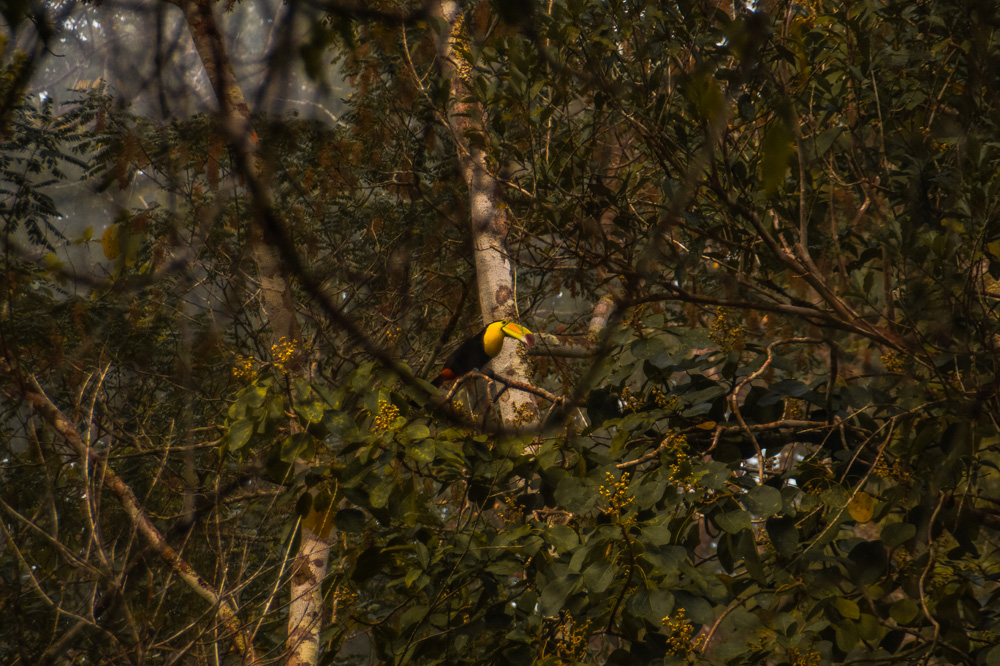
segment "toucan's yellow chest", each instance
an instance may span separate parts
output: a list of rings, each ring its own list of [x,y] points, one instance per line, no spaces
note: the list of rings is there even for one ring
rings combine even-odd
[[[505,336],[503,329],[506,322],[500,321],[490,324],[486,329],[483,336],[483,347],[485,352],[491,357],[497,356],[502,351]]]

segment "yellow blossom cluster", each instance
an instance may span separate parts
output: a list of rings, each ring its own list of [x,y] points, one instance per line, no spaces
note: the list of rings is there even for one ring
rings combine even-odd
[[[283,337],[271,347],[271,351],[272,361],[276,369],[281,372],[285,372],[285,366],[292,357],[295,351],[294,343],[286,338]]]
[[[234,377],[241,381],[248,381],[253,379],[255,362],[252,357],[237,355],[232,372]]]
[[[636,413],[641,406],[641,402],[639,398],[633,394],[629,388],[625,387],[621,392],[619,398],[623,409]]]
[[[746,331],[745,327],[736,323],[731,315],[724,308],[720,307],[716,309],[716,316],[711,325],[710,337],[725,351],[742,350]]]
[[[789,420],[793,420],[802,418],[804,412],[803,401],[799,399],[787,398],[785,401],[783,413],[783,419]]]
[[[674,411],[679,410],[682,405],[681,401],[676,395],[672,394],[668,396],[658,387],[654,387],[650,394],[655,404],[660,408],[665,410]]]
[[[533,421],[535,417],[535,412],[533,403],[525,402],[516,406],[513,421],[513,426],[516,427]]]
[[[576,622],[571,614],[567,612],[556,646],[556,654],[563,663],[571,664],[582,661],[586,657],[591,633],[591,622],[587,620]]]
[[[506,496],[504,499],[504,507],[500,513],[501,518],[505,524],[519,523],[523,518],[523,512],[522,507],[518,504],[514,498],[510,496]]]
[[[889,352],[880,356],[880,359],[884,368],[888,372],[896,374],[902,373],[904,368],[904,363],[902,358],[896,352]]]
[[[791,666],[819,666],[821,663],[821,653],[811,650],[801,651],[794,649],[789,649],[788,655]]]
[[[892,550],[892,558],[897,567],[901,570],[906,569],[911,564],[912,558],[910,552],[903,546],[899,546]]]
[[[401,415],[398,407],[384,399],[380,399],[378,403],[379,411],[375,416],[372,428],[373,433],[381,433],[390,429],[395,421]]]
[[[694,635],[694,627],[687,618],[683,608],[679,608],[673,616],[667,616],[662,619],[662,623],[669,636],[667,643],[667,650],[675,656],[686,657],[699,647],[701,641],[701,637],[692,639]]]
[[[452,403],[452,408],[457,416],[470,420],[474,419],[475,415],[470,408],[467,408],[463,400],[454,400]]]
[[[356,592],[344,586],[338,586],[333,593],[332,603],[336,606],[351,606],[357,601],[358,597]]]
[[[630,477],[628,473],[623,473],[620,479],[616,479],[612,472],[607,472],[604,483],[599,490],[600,494],[606,503],[608,512],[614,515],[621,516],[626,512],[634,500],[634,498],[628,495],[628,490]]]
[[[669,433],[665,439],[663,453],[664,463],[670,471],[671,478],[686,491],[692,490],[695,481],[689,461],[689,449],[686,435],[679,433]]]
[[[903,469],[899,458],[894,459],[890,465],[885,455],[880,455],[877,460],[873,471],[877,476],[898,481],[908,481],[911,476],[909,472]]]

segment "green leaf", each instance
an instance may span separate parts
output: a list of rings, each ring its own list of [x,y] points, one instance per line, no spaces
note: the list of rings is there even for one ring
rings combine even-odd
[[[794,154],[794,137],[789,125],[784,119],[774,118],[768,125],[761,143],[761,176],[765,195],[769,197],[774,195],[783,184],[789,167],[789,158]]]
[[[619,568],[610,561],[606,560],[600,560],[593,563],[584,570],[582,575],[586,590],[590,593],[598,595],[604,592],[621,572]]]
[[[365,513],[359,509],[353,508],[345,508],[337,511],[334,517],[334,524],[339,530],[347,532],[360,532],[364,531],[367,521]]]
[[[404,583],[407,588],[410,588],[420,577],[423,573],[423,570],[418,568],[414,568],[407,571],[404,578]]]
[[[641,529],[642,538],[647,543],[653,546],[663,546],[671,543],[673,536],[668,517],[660,515],[655,519],[644,524]]]
[[[640,509],[647,509],[653,506],[663,498],[669,483],[669,479],[663,476],[649,480],[644,480],[634,488],[633,495],[635,506]]]
[[[294,406],[295,412],[309,423],[316,423],[321,421],[325,413],[326,407],[324,403],[318,401],[314,401],[304,404],[298,403]]]
[[[542,591],[539,600],[539,610],[543,616],[556,616],[562,611],[568,596],[576,590],[582,580],[580,574],[568,574],[568,575],[557,578],[546,585]]]
[[[822,155],[829,151],[834,144],[844,131],[843,126],[838,126],[822,130],[815,140],[815,150],[817,155]]]
[[[782,507],[782,499],[780,490],[771,486],[765,485],[753,487],[745,497],[746,503],[751,512],[759,516],[769,516],[780,512]]]
[[[372,508],[384,508],[387,504],[396,485],[390,480],[385,480],[374,487],[369,496],[369,501]]]
[[[312,458],[315,452],[315,438],[311,435],[307,433],[296,433],[284,439],[281,444],[280,457],[283,462],[290,463],[300,459],[307,459]]]
[[[731,534],[737,534],[745,529],[750,529],[752,523],[750,513],[740,510],[735,510],[724,513],[714,515],[712,519],[720,528]]]
[[[337,411],[326,411],[322,420],[323,425],[328,431],[333,436],[347,440],[352,439],[357,431],[357,427],[351,416],[345,412]]]
[[[254,424],[248,419],[241,419],[230,426],[228,437],[228,447],[230,451],[236,451],[243,447],[249,441],[254,429]]]
[[[420,604],[409,606],[400,616],[400,623],[401,627],[408,628],[423,621],[429,611],[428,607]],[[419,570],[409,570],[406,575],[406,584],[408,588],[413,582],[422,572]],[[410,575],[414,573],[415,571],[415,575]]]
[[[877,581],[883,576],[888,565],[888,559],[883,541],[871,541],[861,543],[854,547],[848,555],[849,563],[849,570],[853,579],[860,585],[869,585]]]
[[[799,537],[795,519],[790,517],[775,517],[766,520],[766,528],[770,541],[778,553],[784,557],[790,557],[796,552],[798,545]]]
[[[702,465],[695,466],[695,473],[699,480],[699,485],[707,489],[717,490],[722,488],[728,479],[731,473],[730,468],[724,463],[714,460]]]
[[[843,508],[847,503],[849,498],[849,494],[847,490],[839,485],[835,485],[824,489],[820,494],[820,498],[826,506],[837,511]]]
[[[838,648],[844,652],[850,652],[860,640],[855,623],[848,620],[844,620],[837,624],[835,630],[835,637]]]
[[[565,525],[554,525],[545,530],[544,535],[546,542],[553,546],[557,552],[561,552],[570,551],[579,544],[579,537],[574,529]]]
[[[430,430],[425,424],[411,424],[402,431],[399,436],[401,442],[405,443],[430,437]]]
[[[435,461],[436,442],[430,439],[426,439],[416,444],[412,444],[408,446],[407,451],[411,458],[416,462],[425,464]]]
[[[901,545],[912,538],[916,535],[916,527],[909,523],[890,523],[883,528],[881,534],[881,539],[886,546],[890,548],[894,548]]]
[[[555,498],[561,507],[570,512],[583,514],[590,513],[596,507],[599,497],[598,490],[575,476],[566,476],[559,481],[555,493]]]
[[[893,602],[889,610],[890,617],[899,624],[904,626],[909,624],[914,621],[921,612],[919,604],[914,599],[904,598]]]
[[[860,608],[856,602],[845,597],[837,596],[834,602],[835,607],[842,617],[853,620],[859,619],[861,615]]]
[[[673,611],[675,604],[675,598],[669,589],[658,586],[653,586],[649,592],[649,601],[653,618],[661,620]]]

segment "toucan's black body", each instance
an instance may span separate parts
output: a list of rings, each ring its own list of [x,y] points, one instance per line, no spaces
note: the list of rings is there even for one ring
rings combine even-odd
[[[488,355],[485,349],[484,340],[487,328],[485,328],[477,334],[467,339],[448,357],[440,374],[432,383],[437,386],[444,382],[453,380],[473,370],[480,369],[488,363],[492,357]]]
[[[502,350],[504,339],[508,337],[518,340],[530,348],[534,343],[534,336],[528,329],[505,320],[500,320],[490,324],[475,335],[462,342],[459,346],[447,359],[441,372],[431,383],[437,386],[456,379],[469,372],[483,367]]]

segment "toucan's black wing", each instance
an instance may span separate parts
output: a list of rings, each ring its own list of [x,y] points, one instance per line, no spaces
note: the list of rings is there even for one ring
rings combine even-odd
[[[484,367],[491,357],[485,352],[484,340],[486,329],[484,328],[480,333],[467,339],[448,357],[440,374],[431,383],[437,386],[444,382],[453,380],[469,372]]]

